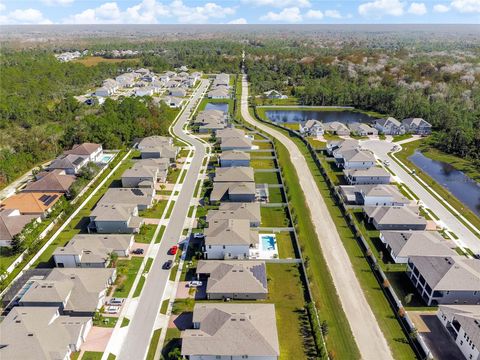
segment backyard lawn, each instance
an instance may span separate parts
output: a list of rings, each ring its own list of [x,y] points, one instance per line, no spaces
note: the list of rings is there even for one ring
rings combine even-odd
[[[279,172],[255,172],[254,175],[255,183],[260,184],[280,184],[281,182],[280,176]]]
[[[269,188],[269,202],[272,203],[284,203],[285,201],[285,199],[283,193],[283,189],[281,188]]]
[[[135,242],[148,244],[150,243],[152,239],[156,229],[156,225],[148,225],[144,224],[140,229],[140,232],[134,236],[134,238]]]
[[[297,258],[294,245],[294,233],[289,231],[281,232],[275,233],[278,247],[279,256],[281,259],[290,258]]]
[[[116,288],[113,295],[115,297],[126,298],[128,295],[133,285],[136,276],[143,260],[143,257],[134,256],[129,260],[117,260],[117,273]]]
[[[260,208],[261,212],[261,227],[286,227],[290,226],[290,222],[288,218],[287,208],[285,206],[277,207],[265,207],[263,206]]]
[[[250,163],[252,168],[257,169],[274,169],[276,168],[275,161],[274,159],[252,159]]]

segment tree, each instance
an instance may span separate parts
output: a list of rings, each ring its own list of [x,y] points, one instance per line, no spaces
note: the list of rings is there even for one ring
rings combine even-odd
[[[324,321],[322,321],[321,325],[321,329],[323,336],[327,337],[329,330],[328,324],[325,319]]]
[[[413,293],[408,293],[404,298],[405,305],[406,303],[407,305],[410,304],[413,298],[414,293],[413,295]]]

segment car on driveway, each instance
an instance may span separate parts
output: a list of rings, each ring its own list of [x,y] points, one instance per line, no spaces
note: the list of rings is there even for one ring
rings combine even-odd
[[[172,255],[176,255],[176,254],[178,251],[178,247],[177,245],[173,245],[169,250],[169,254]]]
[[[108,305],[113,306],[120,306],[124,303],[125,299],[121,298],[112,298],[108,301]]]
[[[138,255],[144,254],[144,249],[140,248],[138,248],[134,250],[133,249],[132,253]]]
[[[202,282],[200,281],[191,281],[188,283],[188,287],[192,288],[197,287],[198,287],[202,286]]]
[[[120,310],[120,306],[108,306],[106,307],[104,312],[107,314],[118,314],[119,310]]]
[[[204,238],[204,234],[202,233],[194,233],[193,236],[194,239],[202,239]]]
[[[173,262],[172,260],[168,260],[162,265],[162,269],[168,270],[169,269],[172,267]]]

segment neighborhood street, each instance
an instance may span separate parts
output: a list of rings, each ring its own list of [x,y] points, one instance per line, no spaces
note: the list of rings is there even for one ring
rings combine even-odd
[[[164,262],[174,257],[167,254],[170,247],[178,243],[180,239],[191,201],[193,197],[202,162],[206,152],[205,145],[194,138],[184,133],[183,128],[196,104],[203,96],[204,91],[209,87],[209,80],[201,80],[201,84],[195,91],[189,102],[173,128],[173,133],[181,139],[189,142],[194,146],[195,152],[183,183],[183,187],[175,204],[160,245],[159,250],[147,278],[134,315],[128,327],[128,332],[119,354],[117,358],[121,360],[144,359],[148,351],[151,337],[157,316],[160,310],[162,299],[169,277],[170,272],[161,268]]]
[[[353,270],[350,260],[319,190],[307,164],[306,160],[294,142],[278,131],[257,121],[248,112],[248,84],[245,74],[242,79],[241,114],[246,121],[278,139],[289,151],[292,162],[299,177],[299,184],[303,190],[315,229],[324,255],[338,294],[360,352],[362,359],[393,359],[392,355],[385,338],[369,305]]]
[[[401,181],[405,183],[421,200],[435,215],[439,217],[444,226],[456,234],[462,243],[476,253],[480,251],[480,239],[469,229],[437,199],[430,193],[413,177],[387,154],[392,151],[394,144],[378,140],[370,140],[362,142],[362,146],[367,149],[372,150],[379,160],[383,161],[388,159],[390,163],[389,167]]]

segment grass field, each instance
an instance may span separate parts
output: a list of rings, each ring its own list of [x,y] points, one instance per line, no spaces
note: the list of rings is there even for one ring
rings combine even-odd
[[[276,235],[276,239],[278,246],[279,257],[282,259],[289,258],[296,258],[298,257],[295,251],[294,241],[295,241],[294,237],[294,233],[289,231],[285,231],[283,232],[278,232],[274,235]]]
[[[281,183],[280,178],[280,176],[278,172],[255,172],[254,175],[255,183],[260,184],[279,184]]]
[[[286,207],[261,207],[261,227],[286,227],[290,226],[290,222],[288,218],[287,209]]]
[[[283,194],[283,189],[281,188],[269,188],[269,202],[272,203],[283,203],[285,202],[285,198]]]
[[[129,260],[117,260],[117,270],[118,274],[116,282],[117,287],[116,288],[113,295],[115,297],[126,298],[132,287],[136,276],[143,260],[143,257],[134,256]]]
[[[81,359],[82,360],[101,360],[103,353],[101,352],[99,352],[85,351]]]
[[[160,337],[161,331],[163,329],[158,329],[153,332],[149,347],[146,358],[146,360],[153,360],[154,358],[155,353],[158,346],[158,342]]]
[[[274,169],[276,168],[275,161],[274,159],[252,159],[250,162],[251,167],[255,169]]]
[[[73,63],[80,63],[88,67],[95,66],[102,62],[105,63],[114,63],[127,62],[125,61],[138,63],[140,59],[136,58],[126,59],[121,59],[115,58],[109,59],[98,56],[88,56],[86,57],[72,60]]]
[[[156,225],[145,225],[145,224],[140,228],[140,232],[134,236],[134,238],[135,242],[148,244],[150,243],[152,239],[156,229]]]
[[[139,212],[139,216],[146,218],[157,218],[157,219],[161,218],[163,214],[168,201],[169,200],[160,200],[155,202],[153,206],[149,209]]]

